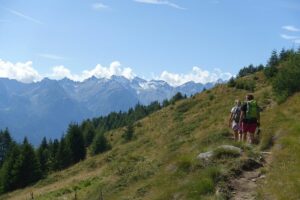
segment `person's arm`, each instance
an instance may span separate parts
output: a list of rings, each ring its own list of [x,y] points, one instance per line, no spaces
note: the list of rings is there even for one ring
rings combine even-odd
[[[231,127],[231,125],[233,118],[233,113],[231,111],[229,119],[229,123],[228,126]]]
[[[246,109],[245,111],[245,106],[244,104],[241,108],[241,111],[239,121],[239,123],[240,125],[245,117],[245,113]]]
[[[260,125],[260,109],[258,105],[257,110],[257,114],[258,112],[257,117],[257,123],[259,127]]]
[[[241,111],[239,122],[240,125],[241,123],[245,117],[245,112],[243,111]]]

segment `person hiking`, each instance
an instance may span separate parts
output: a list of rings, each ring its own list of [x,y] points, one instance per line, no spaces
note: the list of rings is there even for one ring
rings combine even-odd
[[[234,140],[237,141],[242,141],[242,135],[240,135],[241,131],[240,130],[240,125],[239,123],[241,111],[241,101],[239,100],[235,100],[235,104],[233,108],[231,110],[229,120],[229,127],[233,130],[234,134]]]
[[[259,107],[257,103],[254,99],[254,97],[252,94],[248,94],[247,96],[246,94],[246,100],[244,104],[242,105],[241,109],[240,122],[242,130],[243,137],[243,141],[247,142],[247,136],[249,133],[249,140],[250,144],[254,144],[254,134],[256,130],[260,125],[260,111]]]

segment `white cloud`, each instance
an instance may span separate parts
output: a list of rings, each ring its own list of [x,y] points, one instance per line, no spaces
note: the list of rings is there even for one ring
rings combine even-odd
[[[11,13],[15,15],[28,21],[29,21],[33,22],[37,24],[41,24],[42,25],[43,23],[41,21],[29,16],[22,13],[18,11],[12,9],[6,8],[6,10],[7,10]]]
[[[167,71],[163,71],[160,76],[155,78],[158,79],[163,80],[174,86],[182,85],[183,84],[190,81],[193,81],[197,83],[201,83],[214,82],[218,80],[218,79],[227,80],[234,75],[228,72],[223,72],[219,69],[215,69],[211,72],[202,69],[198,67],[193,67],[191,72],[190,72],[186,74],[180,74],[172,73]]]
[[[300,38],[300,36],[294,36],[283,34],[279,35],[284,39],[289,40],[294,40]]]
[[[127,67],[122,67],[120,62],[116,61],[112,62],[107,68],[99,64],[94,68],[90,70],[85,70],[78,74],[71,73],[71,70],[62,65],[53,67],[50,74],[42,75],[36,70],[32,66],[32,61],[24,62],[13,63],[8,61],[4,61],[0,59],[0,77],[8,78],[17,80],[21,82],[27,83],[40,81],[42,78],[47,77],[58,80],[65,78],[65,77],[75,81],[82,81],[93,76],[100,78],[109,78],[114,75],[119,76],[123,76],[129,79],[133,79],[135,76],[132,69]]]
[[[62,65],[60,66],[56,66],[52,68],[52,74],[49,75],[49,78],[55,79],[59,80],[65,78],[74,79],[73,75],[72,75],[70,70]]]
[[[296,44],[300,44],[300,36],[294,36],[282,34],[280,36],[284,39],[292,42]]]
[[[288,25],[286,26],[284,26],[281,28],[287,31],[296,32],[300,32],[300,29],[295,27],[296,26]]]
[[[178,9],[184,10],[187,9],[176,4],[166,0],[134,0],[135,2],[149,4],[164,5],[172,7]]]
[[[32,66],[32,62],[30,61],[23,63],[20,62],[16,63],[7,62],[0,59],[0,77],[8,78],[11,79],[15,79],[22,82],[26,83],[35,82],[41,80],[42,77],[39,74]]]
[[[40,53],[42,54],[38,54],[38,56],[49,59],[54,60],[59,60],[66,59],[64,57],[52,54],[50,54]]]
[[[70,70],[67,68],[63,66],[57,66],[52,69],[52,73],[49,76],[50,78],[55,79],[61,79],[66,77],[72,80],[78,81],[82,81],[93,76],[94,76],[98,78],[109,78],[114,75],[121,76],[123,76],[129,79],[135,78],[135,74],[134,74],[132,69],[130,68],[122,68],[120,62],[116,61],[115,61],[111,63],[109,67],[105,67],[99,64],[93,69],[89,70],[85,70],[83,71],[79,74],[72,74]]]
[[[25,83],[36,82],[41,80],[45,77],[50,77],[48,78],[58,80],[66,78],[76,81],[83,81],[93,76],[100,78],[105,78],[109,79],[113,75],[126,77],[128,79],[132,79],[136,76],[131,68],[127,67],[122,67],[121,63],[117,61],[112,62],[109,66],[106,67],[98,64],[91,70],[85,70],[79,73],[72,73],[71,70],[62,65],[53,67],[50,73],[42,75],[36,70],[32,66],[32,62],[30,61],[22,63],[22,62],[15,63],[4,61],[0,59],[0,77],[6,77],[4,78],[14,79]],[[185,74],[178,74],[166,71],[164,71],[158,76],[154,76],[154,79],[159,80],[163,80],[169,83],[170,85],[175,86],[181,85],[187,82],[192,81],[199,83],[216,82],[218,79],[227,80],[234,75],[228,72],[223,72],[219,69],[215,69],[212,71],[204,70],[198,67],[193,67],[191,71]]]
[[[97,11],[101,11],[102,10],[107,9],[110,7],[102,3],[97,2],[99,3],[96,3],[92,4],[92,9],[96,10]]]

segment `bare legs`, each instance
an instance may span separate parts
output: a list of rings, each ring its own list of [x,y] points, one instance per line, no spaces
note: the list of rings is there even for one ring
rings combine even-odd
[[[246,133],[242,133],[240,136],[241,139],[239,140],[244,142],[247,143],[248,142],[250,144],[254,144],[254,133],[248,132],[244,132]]]
[[[234,131],[234,139],[235,141],[239,141],[240,140],[239,137],[239,132],[238,131]]]

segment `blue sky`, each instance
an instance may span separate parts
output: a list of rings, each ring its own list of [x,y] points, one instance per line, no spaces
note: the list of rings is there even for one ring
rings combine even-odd
[[[13,78],[26,82],[37,80],[45,76],[56,78],[68,77],[79,80],[91,75],[108,76],[113,74],[131,76],[136,75],[149,79],[153,78],[162,79],[174,84],[178,84],[190,80],[204,82],[221,77],[225,78],[232,74],[236,74],[240,68],[251,63],[256,64],[264,64],[273,49],[298,47],[300,43],[300,0],[294,0],[149,0],[42,0],[0,0],[0,76]]]

